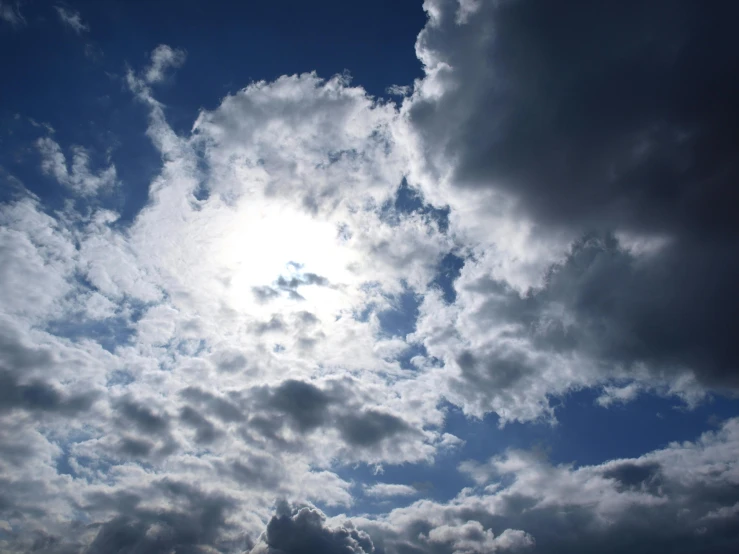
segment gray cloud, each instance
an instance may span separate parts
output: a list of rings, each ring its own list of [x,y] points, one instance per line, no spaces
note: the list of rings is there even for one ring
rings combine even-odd
[[[292,425],[302,432],[311,430],[323,424],[328,416],[328,409],[333,401],[331,396],[315,386],[301,381],[287,380],[269,392],[263,400],[265,405],[288,416]]]
[[[368,410],[357,414],[347,414],[339,420],[338,425],[341,435],[348,444],[359,447],[372,447],[385,440],[401,434],[411,432],[410,426],[403,420],[395,415],[375,410]]]
[[[187,425],[196,430],[195,442],[199,444],[207,444],[211,443],[217,439],[220,433],[214,424],[193,408],[189,406],[184,406],[180,412],[180,420]]]
[[[256,546],[251,550],[251,554],[311,554],[319,552],[325,554],[369,554],[375,552],[372,541],[367,533],[354,528],[350,522],[341,527],[331,527],[327,525],[325,516],[319,511],[310,507],[292,507],[283,501],[277,508],[277,512],[270,520],[265,531]]]
[[[116,404],[116,408],[128,427],[128,423],[132,424],[141,431],[153,435],[163,435],[169,433],[170,423],[169,416],[156,413],[154,410],[128,397],[119,400]]]
[[[187,387],[180,392],[181,396],[191,401],[196,402],[203,406],[207,411],[225,423],[242,421],[245,417],[244,413],[237,403],[195,387]]]
[[[94,391],[81,394],[66,394],[50,384],[37,380],[22,384],[12,373],[0,370],[0,412],[8,410],[21,409],[30,412],[51,412],[72,415],[89,410],[99,395]]]
[[[457,1],[441,0],[430,4],[439,15],[436,25],[428,25],[419,37],[419,46],[432,60],[449,64],[441,83],[465,83],[435,99],[412,103],[409,115],[422,130],[445,129],[425,136],[431,151],[458,157],[455,181],[464,186],[500,188],[515,195],[538,222],[599,228],[626,225],[643,229],[700,233],[737,228],[730,211],[721,206],[733,191],[738,87],[732,66],[736,52],[730,22],[736,14],[735,6],[708,7],[688,1],[620,2],[602,9],[582,0],[553,4],[539,0],[481,3],[476,13],[461,26],[456,20]]]
[[[172,507],[158,510],[147,509],[136,504],[132,510],[122,510],[122,514],[104,523],[87,549],[86,554],[120,553],[203,552],[209,548],[224,552],[236,552],[248,546],[245,537],[234,544],[224,539],[222,533],[230,528],[226,520],[228,515],[234,508],[234,500],[222,495],[206,493],[191,485],[179,482],[165,480],[155,486],[172,502],[182,504],[180,510]]]
[[[424,147],[426,164],[440,175],[451,169],[449,194],[480,198],[474,208],[480,220],[509,208],[506,218],[531,220],[535,236],[587,236],[574,243],[566,261],[550,270],[543,290],[509,304],[511,321],[524,324],[547,314],[531,314],[544,305],[560,304],[574,317],[576,329],[548,328],[541,340],[584,352],[594,347],[602,360],[626,364],[647,363],[658,376],[690,369],[704,385],[736,388],[739,359],[730,330],[739,302],[732,289],[739,278],[739,226],[730,207],[737,204],[739,85],[735,70],[736,48],[731,24],[738,12],[732,3],[715,8],[689,1],[621,2],[604,7],[578,0],[554,3],[536,0],[470,3],[470,12],[461,18],[457,1],[439,0],[426,4],[433,20],[419,36],[417,45],[429,77],[443,93],[429,96],[419,91],[405,103],[406,112]],[[664,243],[653,252],[639,256],[610,233]],[[528,369],[517,361],[506,377],[514,379]],[[512,201],[490,202],[490,191]],[[439,196],[427,182],[427,193]]]

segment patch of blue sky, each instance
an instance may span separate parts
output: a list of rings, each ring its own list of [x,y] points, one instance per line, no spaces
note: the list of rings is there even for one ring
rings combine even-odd
[[[594,465],[621,458],[635,458],[666,446],[672,442],[694,441],[704,432],[714,430],[726,419],[739,415],[739,399],[714,396],[690,410],[678,399],[644,393],[625,405],[599,406],[596,401],[603,391],[599,389],[588,389],[567,395],[556,404],[557,425],[547,421],[508,423],[501,427],[498,415],[490,414],[481,419],[466,417],[458,407],[448,404],[444,406],[447,414],[443,430],[465,441],[459,448],[438,454],[433,463],[383,465],[380,474],[373,465],[362,464],[337,468],[338,476],[356,483],[355,502],[347,511],[351,515],[384,513],[391,509],[407,505],[421,498],[447,503],[463,488],[475,485],[468,476],[458,471],[459,463],[468,460],[485,461],[510,449],[533,451],[555,464],[570,464],[574,466]],[[383,483],[406,485],[418,489],[418,494],[383,498],[366,495],[362,486]],[[327,513],[343,513],[346,509],[326,507]]]
[[[400,337],[404,337],[415,330],[419,307],[422,297],[410,289],[390,299],[392,307],[387,310],[380,311],[377,315],[383,333],[391,337],[395,336]]]
[[[602,391],[599,389],[585,389],[571,394],[560,400],[556,412],[559,425],[548,430],[544,444],[548,450],[550,459],[557,463],[575,463],[579,465],[587,465],[601,463],[611,459],[640,456],[650,451],[667,446],[671,442],[694,441],[704,432],[716,429],[720,422],[739,415],[739,399],[722,396],[710,396],[691,410],[677,397],[664,397],[649,393],[642,393],[626,404],[613,404],[606,408],[595,404]]]
[[[107,351],[114,352],[116,347],[130,343],[136,332],[130,318],[125,316],[116,316],[100,320],[81,319],[68,319],[61,321],[56,321],[49,324],[48,330],[55,335],[73,340],[83,339],[88,340],[93,340],[98,343]]]
[[[397,225],[404,214],[418,214],[426,217],[435,224],[441,233],[447,233],[449,225],[449,207],[437,208],[425,202],[420,192],[410,187],[405,179],[403,179],[396,192],[394,199],[385,203],[381,208],[381,218],[387,223],[391,225]]]
[[[454,253],[450,252],[444,256],[439,265],[436,277],[432,280],[432,285],[438,286],[441,290],[445,301],[450,304],[454,303],[457,295],[454,283],[459,276],[466,260]]]

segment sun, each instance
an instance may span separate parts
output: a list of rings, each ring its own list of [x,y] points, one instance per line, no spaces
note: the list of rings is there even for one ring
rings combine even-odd
[[[300,308],[325,315],[334,314],[350,307],[352,292],[359,284],[360,278],[350,269],[358,263],[358,255],[342,236],[341,229],[335,222],[323,220],[306,213],[288,202],[262,198],[245,197],[232,209],[214,248],[214,264],[228,274],[228,303],[233,309],[260,312],[266,308],[254,292],[255,288],[268,288],[276,292],[272,300],[279,304],[301,303]],[[290,294],[284,283],[294,283],[301,298]]]

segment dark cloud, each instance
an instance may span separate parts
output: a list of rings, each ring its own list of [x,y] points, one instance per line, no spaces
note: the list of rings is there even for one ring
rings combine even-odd
[[[643,489],[655,493],[661,482],[661,465],[653,462],[651,463],[637,464],[629,462],[625,462],[603,472],[604,477],[617,481],[620,490],[629,489],[636,490]]]
[[[157,490],[170,499],[170,508],[156,510],[143,508],[139,506],[122,510],[120,515],[103,524],[89,547],[85,550],[86,554],[107,554],[115,552],[121,554],[152,554],[164,552],[195,553],[212,551],[229,552],[240,552],[250,546],[245,537],[231,542],[223,537],[233,527],[225,521],[236,505],[231,499],[222,495],[206,493],[189,484],[165,480],[156,485]],[[181,509],[173,508],[176,503]]]
[[[325,422],[328,415],[329,408],[333,400],[330,395],[310,383],[294,380],[287,380],[268,392],[262,400],[265,406],[286,415],[293,426],[302,432],[306,432],[316,428]]]
[[[739,312],[739,300],[730,291],[739,273],[739,260],[730,253],[727,244],[696,245],[678,244],[667,247],[643,263],[622,248],[616,239],[608,235],[604,237],[589,237],[575,244],[564,263],[551,269],[545,289],[539,294],[544,302],[561,303],[569,308],[578,324],[574,334],[575,346],[583,351],[595,348],[602,358],[625,363],[646,362],[658,371],[692,369],[699,379],[710,385],[739,386],[739,355],[731,331],[733,314]]]
[[[250,554],[369,554],[376,551],[368,534],[356,529],[349,521],[340,527],[329,527],[326,523],[326,517],[319,511],[310,507],[292,507],[282,501],[277,508],[277,512],[270,520],[265,531],[256,546],[252,550]]]
[[[125,437],[118,443],[118,451],[126,457],[136,458],[147,457],[151,453],[155,446],[152,442],[142,439],[130,437]]]
[[[0,370],[0,412],[16,409],[20,409],[30,412],[49,412],[72,415],[89,410],[99,395],[94,391],[78,394],[66,394],[54,386],[39,380],[34,380],[25,384],[21,383],[15,375],[7,371]]]
[[[126,458],[138,458],[161,459],[170,455],[177,451],[180,446],[172,434],[172,419],[166,411],[159,412],[137,400],[130,394],[113,402],[113,406],[117,415],[116,422],[118,430],[122,433],[115,446],[115,452]],[[208,435],[207,429],[196,429],[196,439],[206,439]],[[193,427],[193,422],[185,421],[189,423]]]
[[[576,317],[579,338],[551,327],[547,339],[582,349],[596,348],[605,360],[628,364],[645,361],[655,373],[688,368],[709,385],[739,387],[739,355],[731,331],[739,300],[733,289],[739,280],[739,220],[733,212],[739,201],[739,56],[733,25],[739,10],[731,1],[715,5],[687,0],[628,1],[603,5],[581,0],[551,3],[544,0],[481,2],[478,11],[459,24],[457,1],[439,0],[428,5],[440,16],[420,34],[418,44],[426,59],[449,65],[436,76],[446,92],[432,98],[417,97],[407,104],[410,121],[419,132],[431,167],[452,163],[452,184],[469,193],[494,190],[514,199],[517,212],[535,222],[539,233],[564,232],[589,237],[575,244],[565,263],[552,269],[543,298],[563,303]],[[653,254],[635,257],[611,235],[621,233],[665,239],[665,247]],[[510,308],[523,310],[512,318],[524,320],[530,307],[523,300]]]
[[[537,221],[593,226],[626,224],[643,229],[706,232],[739,228],[725,202],[736,197],[739,102],[739,80],[734,69],[739,56],[731,23],[739,13],[733,3],[711,6],[689,0],[627,1],[601,6],[582,0],[553,3],[537,0],[482,3],[479,11],[461,26],[455,21],[456,1],[437,1],[442,16],[440,25],[426,27],[419,39],[420,47],[452,66],[445,78],[466,84],[434,100],[414,104],[409,114],[422,130],[444,126],[442,132],[425,134],[430,146],[457,160],[455,182],[472,187],[497,187],[518,197]]]
[[[486,356],[481,360],[469,351],[465,351],[456,360],[461,370],[461,378],[472,386],[495,390],[508,389],[515,387],[523,378],[534,373],[533,369],[522,353],[516,353],[508,358],[500,356]]]
[[[24,345],[21,340],[16,331],[0,320],[0,358],[4,364],[10,371],[17,372],[47,366],[54,361],[48,349],[42,348],[34,348]]]
[[[180,412],[180,420],[187,425],[195,429],[195,442],[199,444],[209,444],[216,440],[221,435],[216,426],[196,410],[190,406],[184,406]]]
[[[196,387],[187,387],[180,392],[181,396],[186,399],[197,403],[202,406],[210,413],[222,421],[228,423],[242,421],[245,416],[238,404],[227,399],[213,394]]]
[[[328,279],[314,273],[306,273],[288,278],[281,276],[274,282],[275,287],[265,286],[253,287],[252,292],[257,300],[263,304],[275,298],[280,296],[281,291],[288,294],[289,297],[294,300],[304,300],[304,297],[297,291],[300,287],[312,285],[326,287],[332,286]],[[303,267],[299,264],[290,264],[295,270],[299,270]]]
[[[342,437],[349,445],[360,447],[372,447],[389,438],[411,431],[410,427],[405,421],[394,415],[374,410],[369,410],[356,414],[345,414],[338,422],[338,427]]]
[[[234,479],[238,482],[246,485],[253,490],[268,490],[276,494],[286,477],[282,472],[279,465],[276,460],[266,455],[258,454],[253,454],[242,460],[235,461],[226,466],[230,471]]]
[[[319,429],[336,429],[340,437],[349,447],[371,449],[392,438],[397,440],[417,434],[413,427],[400,417],[377,409],[362,409],[348,383],[340,381],[323,382],[320,387],[308,382],[290,379],[275,386],[256,387],[250,391],[251,403],[251,414],[245,427],[246,432],[252,431],[279,444],[282,449],[290,450],[302,447],[308,434]],[[283,432],[286,426],[299,433],[298,439]]]
[[[526,388],[539,371],[536,355],[571,354],[587,356],[606,380],[623,370],[635,376],[646,367],[654,379],[668,381],[676,375],[691,371],[702,385],[719,389],[739,387],[739,355],[732,332],[732,313],[739,313],[739,300],[728,292],[732,286],[732,272],[726,274],[717,265],[716,249],[695,250],[686,258],[686,246],[668,246],[645,261],[630,253],[611,233],[589,235],[575,242],[563,262],[549,267],[543,287],[520,293],[501,281],[484,276],[461,286],[474,300],[476,308],[472,318],[480,329],[491,324],[513,326],[503,337],[522,337],[533,347],[530,351],[509,348],[504,341],[460,353],[455,360],[460,369],[460,377],[453,384],[460,393],[474,395],[476,391],[503,391]],[[739,260],[718,264],[735,267],[739,270]],[[729,260],[728,251],[721,254]]]
[[[156,435],[161,436],[169,433],[170,422],[169,416],[156,413],[150,408],[136,401],[130,397],[126,397],[116,402],[116,409],[127,425],[132,424],[141,431],[151,435]]]

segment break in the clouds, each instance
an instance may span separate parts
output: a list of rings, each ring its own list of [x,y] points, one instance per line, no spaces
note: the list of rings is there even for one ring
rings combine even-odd
[[[6,42],[37,33],[62,45],[53,54],[69,71],[68,79],[39,61],[39,81],[2,84],[12,102],[0,143],[0,551],[49,553],[158,552],[418,554],[514,552],[734,552],[739,546],[739,431],[735,334],[738,228],[735,223],[738,91],[732,6],[682,2],[426,1],[415,39],[416,69],[401,83],[387,66],[387,81],[366,84],[339,68],[325,76],[303,64],[316,35],[300,49],[273,47],[261,61],[242,62],[224,43],[253,48],[272,33],[299,42],[301,34],[267,9],[248,16],[272,19],[238,34],[230,24],[246,15],[199,3],[169,12],[166,28],[151,14],[116,5],[104,18],[92,4],[41,6],[0,2]],[[46,35],[53,16],[77,34],[96,31],[106,55],[93,63],[67,35]],[[332,28],[350,58],[363,63],[339,21]],[[392,33],[403,14],[388,9],[382,21]],[[590,422],[604,421],[596,441],[584,434]]]

